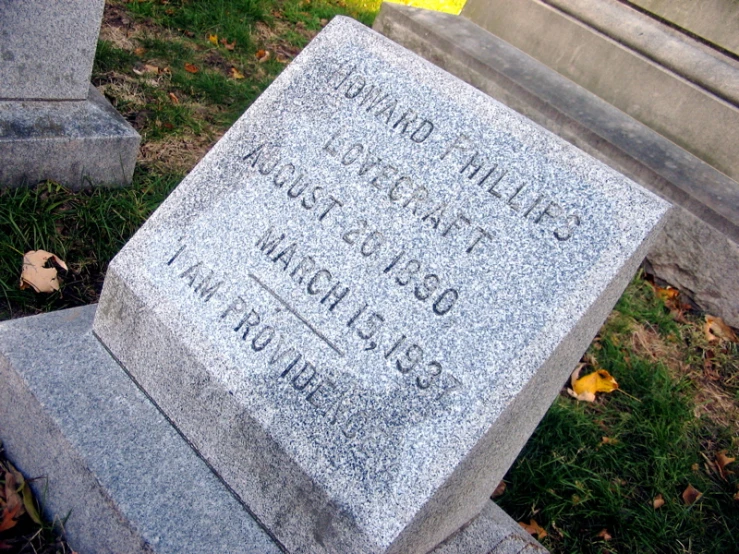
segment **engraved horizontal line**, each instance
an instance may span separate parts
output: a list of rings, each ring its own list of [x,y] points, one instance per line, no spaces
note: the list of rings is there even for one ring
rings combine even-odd
[[[272,296],[316,335],[320,339],[343,358],[345,356],[344,352],[334,344],[318,329],[305,318],[277,293],[252,273],[248,273],[248,276],[258,284],[262,288]]]

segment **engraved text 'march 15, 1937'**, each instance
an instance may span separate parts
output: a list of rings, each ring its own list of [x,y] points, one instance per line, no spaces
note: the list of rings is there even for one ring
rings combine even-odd
[[[292,63],[179,186],[112,262],[94,328],[98,336],[272,533],[291,552],[425,552],[477,513],[510,463],[634,271],[667,206],[626,179],[489,98],[355,22],[337,17]],[[511,428],[509,420],[534,399],[543,405]]]

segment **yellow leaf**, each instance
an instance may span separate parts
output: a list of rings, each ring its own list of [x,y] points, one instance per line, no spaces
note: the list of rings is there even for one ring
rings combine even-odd
[[[216,34],[212,35],[209,35],[208,37],[208,41],[217,46],[218,44],[218,35]]]
[[[37,292],[44,293],[50,293],[54,291],[58,291],[60,287],[57,275],[57,266],[67,270],[65,262],[53,254],[42,250],[30,251],[24,255],[22,273],[20,279],[20,286],[21,290],[31,287]]]
[[[242,73],[240,73],[235,67],[231,67],[229,75],[234,79],[238,79],[237,80],[246,78],[245,77]]]
[[[596,392],[609,393],[618,389],[618,383],[606,370],[600,369],[581,378],[579,377],[580,371],[584,368],[586,364],[580,363],[571,376],[571,383],[572,389],[568,388],[567,392],[579,401],[594,402]]]
[[[534,519],[530,519],[529,525],[523,522],[519,522],[519,525],[528,533],[532,535],[536,534],[538,539],[540,540],[547,536],[547,531],[540,526]]]

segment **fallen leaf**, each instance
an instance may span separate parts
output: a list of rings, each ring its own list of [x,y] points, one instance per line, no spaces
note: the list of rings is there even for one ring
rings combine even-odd
[[[599,532],[596,536],[597,538],[601,538],[605,541],[609,541],[613,538],[606,528],[605,528]]]
[[[170,91],[169,96],[171,100],[174,104],[179,105],[180,103],[180,101],[176,95],[172,92],[171,93]]]
[[[263,63],[270,59],[270,52],[265,50],[258,50],[256,53],[256,57],[259,63]]]
[[[505,481],[500,481],[500,482],[492,493],[491,498],[496,498],[502,496],[506,490],[506,485]]]
[[[538,539],[540,540],[547,536],[547,531],[540,526],[534,519],[530,519],[529,525],[523,522],[519,522],[519,525],[528,533],[532,535],[536,534]]]
[[[20,286],[21,290],[31,287],[37,292],[42,293],[50,293],[54,291],[58,291],[60,287],[57,272],[57,266],[67,270],[66,263],[54,254],[41,250],[27,252],[24,256],[22,273],[20,279]]]
[[[135,48],[133,52],[135,55],[140,56],[144,55],[146,53],[146,49],[143,47],[137,47],[139,48]]]
[[[4,465],[7,465],[7,472],[11,474],[16,484],[16,490],[20,492],[25,511],[37,525],[42,525],[42,521],[39,515],[36,507],[31,489],[23,476],[10,462],[6,461]]]
[[[11,472],[6,472],[4,476],[5,480],[4,494],[5,496],[5,503],[0,520],[0,533],[12,528],[17,524],[17,520],[23,513],[23,505],[22,500],[17,490],[17,483],[15,478]]]
[[[596,392],[609,393],[619,388],[618,384],[614,378],[605,370],[599,369],[581,378],[580,379],[579,374],[586,364],[580,363],[571,376],[571,389],[567,389],[568,393],[579,401],[594,402]]]
[[[245,76],[234,67],[231,67],[230,70],[229,75],[234,79],[240,80],[245,78]]]
[[[700,467],[698,463],[695,463],[691,465],[691,469],[694,473],[695,472],[699,471]]]
[[[706,322],[703,329],[708,342],[722,341],[739,342],[739,339],[732,329],[720,318],[708,315],[705,316]]]
[[[732,471],[726,470],[726,466],[732,463],[737,459],[726,456],[726,450],[721,450],[716,456],[716,464],[719,473],[722,478],[726,481],[728,475],[733,473]]]
[[[653,503],[653,507],[655,510],[660,508],[665,504],[665,500],[661,494],[659,494],[654,498]]]
[[[227,50],[232,51],[235,49],[236,44],[236,40],[235,40],[230,43],[225,38],[221,38],[220,42]]]
[[[601,443],[603,445],[608,444],[612,445],[619,444],[620,441],[618,439],[612,438],[603,435]]]
[[[132,69],[134,73],[140,76],[150,74],[158,74],[160,70],[158,67],[150,64],[144,64],[142,65],[138,65],[133,67]]]
[[[217,34],[213,34],[215,35],[209,35],[208,37],[208,41],[217,46],[218,44],[218,38]]]
[[[194,74],[198,73],[199,72],[199,68],[193,64],[189,63],[185,63],[184,65],[184,69],[188,72]]]
[[[689,484],[688,486],[682,494],[682,498],[685,504],[689,505],[693,504],[701,498],[703,494],[699,491]]]

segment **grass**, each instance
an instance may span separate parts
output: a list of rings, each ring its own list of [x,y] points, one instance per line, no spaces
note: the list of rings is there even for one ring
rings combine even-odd
[[[704,386],[703,354],[713,350],[719,361],[732,374],[739,372],[739,358],[736,346],[727,343],[717,348],[705,340],[699,318],[677,314],[684,323],[678,323],[642,276],[637,278],[625,293],[583,360],[593,367],[605,369],[616,378],[623,392],[616,391],[590,405],[562,395],[552,406],[505,479],[507,491],[496,500],[516,519],[527,522],[533,518],[549,532],[541,542],[553,552],[635,552],[646,553],[681,552],[736,553],[739,534],[739,480],[734,474],[722,479],[715,465],[716,454],[724,450],[736,455],[739,445],[736,422],[725,421],[726,416],[736,417],[737,404],[729,405],[729,411],[715,409],[696,416],[697,397]],[[689,484],[704,494],[698,502],[688,506],[680,496]],[[730,401],[736,390],[726,385],[721,400]],[[656,510],[652,503],[660,494],[666,503]],[[612,538],[606,542],[597,536],[605,529]]]
[[[496,499],[517,521],[536,520],[548,532],[542,543],[554,553],[587,552],[736,552],[739,533],[739,482],[734,474],[720,475],[714,460],[722,450],[735,457],[739,451],[739,352],[736,344],[707,340],[701,315],[660,299],[659,290],[641,275],[632,283],[583,359],[589,369],[607,369],[618,381],[622,390],[600,396],[594,404],[580,403],[564,394],[556,401],[506,477],[507,491]],[[108,1],[92,81],[144,137],[132,187],[72,192],[55,183],[0,192],[0,320],[96,302],[108,262],[198,160],[334,14],[346,14],[370,25],[380,2],[357,0],[129,0]],[[38,249],[52,251],[70,264],[61,293],[42,295],[17,288],[22,253]],[[689,484],[704,494],[698,502],[688,506],[680,496]],[[64,551],[51,538],[47,552]],[[658,494],[666,503],[657,510],[652,505]],[[607,541],[598,536],[604,528],[612,538]]]

